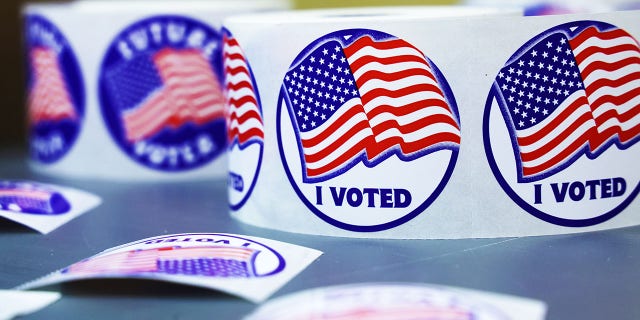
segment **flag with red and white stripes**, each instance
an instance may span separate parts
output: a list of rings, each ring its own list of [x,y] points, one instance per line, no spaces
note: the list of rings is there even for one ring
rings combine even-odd
[[[252,142],[263,142],[264,136],[263,123],[257,93],[257,89],[251,75],[248,63],[236,39],[229,35],[225,35],[223,41],[223,63],[225,74],[226,121],[227,127],[227,134],[230,148],[236,142],[242,147]]]
[[[569,38],[565,32],[556,32],[538,40],[518,56],[511,59],[498,75],[495,84],[499,89],[505,115],[516,140],[520,181],[535,181],[561,170],[583,155],[593,158],[613,144],[625,147],[635,143],[640,135],[640,49],[636,40],[623,30],[613,27],[601,29],[595,26],[588,26]]]
[[[254,249],[243,247],[221,246],[207,246],[203,247],[170,247],[119,252],[90,258],[72,265],[64,270],[64,273],[85,275],[114,274],[155,273],[225,277],[250,277],[254,275],[253,261],[258,251]]]
[[[58,192],[51,190],[36,187],[28,183],[13,183],[5,181],[0,181],[0,210],[33,214],[55,215],[68,212],[72,208],[70,204],[64,196]]]
[[[283,86],[286,93],[303,154],[303,172],[305,181],[320,181],[329,179],[345,172],[355,164],[362,161],[369,165],[374,164],[395,153],[402,160],[408,161],[442,149],[458,149],[460,141],[460,128],[458,119],[447,99],[431,65],[422,52],[405,41],[395,38],[379,40],[365,34],[344,46],[341,39],[329,39],[308,53],[287,72]]]
[[[179,49],[165,48],[153,54],[136,56],[125,65],[110,71],[107,76],[111,94],[116,104],[123,112],[124,128],[127,140],[133,142],[146,139],[167,128],[176,129],[188,123],[201,125],[224,117],[224,98],[221,86],[206,57],[197,49]]]
[[[30,50],[30,61],[33,72],[34,83],[29,93],[28,102],[29,110],[28,112],[30,123],[34,124],[43,121],[59,121],[63,119],[76,119],[77,116],[65,83],[64,78],[59,65],[57,55],[52,49],[37,47]]]

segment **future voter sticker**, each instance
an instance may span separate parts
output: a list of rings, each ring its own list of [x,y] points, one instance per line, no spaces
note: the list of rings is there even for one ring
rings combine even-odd
[[[31,158],[41,163],[50,164],[62,159],[72,148],[76,141],[80,132],[85,110],[85,91],[82,74],[76,57],[70,44],[59,28],[50,21],[39,15],[27,15],[25,19],[25,48],[27,72],[27,96],[30,148]]]
[[[312,289],[292,294],[267,302],[246,318],[246,320],[291,319],[323,319],[327,320],[350,319],[438,319],[465,320],[469,319],[482,320],[504,320],[513,319],[493,305],[466,295],[442,287],[413,284],[375,283],[363,283],[359,284],[342,285]]]
[[[445,187],[455,166],[460,145],[460,122],[454,97],[444,77],[433,63],[420,50],[404,40],[382,32],[368,29],[347,29],[328,34],[312,42],[297,56],[284,76],[277,111],[277,137],[283,166],[296,193],[311,211],[324,221],[342,229],[359,232],[371,232],[389,229],[405,223],[427,209]]]
[[[272,276],[282,271],[285,267],[285,260],[277,251],[257,241],[230,234],[179,234],[174,235],[151,238],[114,248],[74,264],[62,270],[64,274],[83,276],[154,276],[152,275],[200,276],[216,278],[251,278]]]
[[[483,126],[485,150],[493,173],[504,190],[519,206],[536,217],[553,224],[570,227],[582,227],[596,225],[615,217],[634,200],[640,189],[640,174],[636,163],[640,156],[640,146],[636,145],[640,137],[640,49],[636,40],[626,31],[608,23],[593,21],[577,21],[556,26],[538,35],[526,43],[509,59],[498,73],[486,103]]]
[[[144,166],[161,171],[184,171],[207,164],[225,151],[226,143],[224,106],[225,102],[222,86],[223,66],[221,59],[222,33],[201,22],[187,17],[170,15],[161,15],[144,19],[129,26],[116,36],[107,50],[102,62],[99,80],[99,96],[103,118],[114,140],[129,157]]]
[[[0,180],[0,210],[4,210],[19,213],[43,215],[58,215],[66,213],[70,211],[71,205],[64,195],[48,187],[33,183]]]
[[[227,150],[229,159],[229,174],[228,179],[229,203],[231,210],[239,210],[250,196],[255,185],[260,171],[264,146],[264,130],[261,105],[256,82],[246,57],[238,42],[228,30],[223,29],[223,64],[225,72],[225,90],[227,134],[228,144]]]

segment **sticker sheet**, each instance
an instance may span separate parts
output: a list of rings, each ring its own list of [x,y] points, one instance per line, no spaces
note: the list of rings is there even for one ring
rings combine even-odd
[[[440,239],[535,236],[604,230],[639,225],[637,214],[640,174],[633,164],[640,154],[640,50],[637,11],[527,17],[504,12],[465,11],[456,7],[459,16],[433,18],[436,9],[384,13],[365,10],[299,13],[234,16],[224,22],[233,39],[232,51],[242,67],[228,77],[244,79],[245,91],[234,99],[252,101],[251,117],[236,121],[241,108],[236,105],[227,119],[240,134],[234,135],[229,170],[229,200],[232,217],[257,226],[298,233],[361,238]]]

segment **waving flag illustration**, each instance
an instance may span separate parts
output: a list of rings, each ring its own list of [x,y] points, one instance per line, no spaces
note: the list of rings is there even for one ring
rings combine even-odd
[[[65,119],[76,119],[77,116],[65,84],[56,53],[52,49],[36,47],[30,51],[30,61],[33,71],[34,82],[28,98],[29,112],[29,120],[33,124],[43,121],[59,121]]]
[[[24,213],[53,215],[65,213],[69,211],[71,207],[68,201],[60,193],[53,191],[35,188],[29,185],[16,184],[12,183],[2,183],[0,186],[0,209]]]
[[[263,141],[264,136],[263,125],[256,89],[253,82],[248,64],[240,47],[235,38],[225,35],[223,41],[223,53],[225,76],[225,86],[227,132],[230,148],[236,139],[241,148],[251,142],[258,141]]]
[[[495,83],[504,102],[502,107],[517,148],[519,181],[534,181],[564,169],[583,154],[592,159],[614,143],[623,149],[637,142],[640,132],[640,49],[635,39],[623,30],[613,27],[604,29],[594,26],[588,26],[574,36],[568,37],[566,33],[556,32],[538,40],[518,56],[513,58],[500,72]]]
[[[153,54],[141,55],[108,71],[107,75],[109,91],[115,103],[122,112],[126,140],[133,142],[146,139],[167,128],[176,129],[189,122],[199,125],[224,117],[224,99],[221,87],[204,55],[198,50],[165,48]]]
[[[144,273],[148,272],[181,275],[194,275],[216,277],[251,277],[255,275],[253,264],[254,258],[260,251],[244,247],[218,246],[210,246],[206,247],[169,247],[154,249],[126,251],[87,259],[74,264],[64,270],[65,273],[78,274],[103,274],[116,273],[121,274]]]
[[[287,72],[283,86],[290,103],[290,112],[295,116],[296,130],[302,151],[303,181],[322,181],[343,173],[361,160],[370,166],[396,153],[400,159],[408,161],[442,149],[458,149],[460,141],[459,123],[444,95],[430,64],[421,51],[401,39],[377,40],[365,34],[344,47],[339,39],[330,39],[305,56]]]

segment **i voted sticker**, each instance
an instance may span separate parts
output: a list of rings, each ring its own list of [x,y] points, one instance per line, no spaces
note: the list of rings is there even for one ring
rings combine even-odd
[[[162,171],[183,171],[199,167],[208,163],[224,152],[226,145],[224,106],[225,102],[222,84],[223,74],[221,56],[222,34],[203,23],[188,17],[167,15],[162,15],[141,20],[127,27],[114,38],[106,52],[101,65],[99,83],[99,96],[103,118],[115,142],[131,159],[146,167]]]
[[[58,215],[66,213],[71,209],[70,201],[59,192],[51,188],[44,185],[26,182],[4,181],[0,181],[0,210],[5,210],[18,213],[46,215]]]
[[[62,274],[77,275],[150,275],[170,275],[201,276],[223,278],[242,278],[263,277],[276,274],[283,270],[285,266],[284,258],[275,250],[256,241],[236,236],[223,234],[186,234],[149,239],[89,258],[74,264],[62,270]]]
[[[433,62],[420,50],[406,41],[379,31],[367,29],[349,29],[334,32],[321,37],[310,44],[297,56],[284,76],[277,111],[277,136],[282,163],[292,186],[300,198],[313,213],[326,222],[345,230],[367,232],[386,230],[405,223],[424,211],[433,203],[447,184],[455,165],[460,147],[460,121],[454,97],[444,77]]]
[[[223,63],[225,74],[226,119],[227,129],[229,168],[228,184],[229,198],[229,205],[232,210],[237,210],[241,208],[250,196],[256,183],[260,171],[264,146],[264,128],[261,105],[256,82],[244,53],[238,42],[228,30],[223,29]]]
[[[242,297],[254,302],[262,302],[304,269],[322,253],[316,250],[291,244],[268,239],[241,235],[218,233],[187,233],[160,236],[144,239],[109,249],[41,278],[18,287],[20,290],[83,279],[118,278],[139,278],[164,281],[219,290]]]
[[[517,297],[451,287],[411,283],[359,283],[310,289],[277,298],[263,305],[244,319],[249,320],[294,319],[320,319],[331,320],[354,319],[376,320],[383,319],[479,320],[505,320],[514,319],[539,320],[544,319],[545,307],[541,302]]]
[[[497,75],[486,105],[484,119],[484,140],[486,153],[494,175],[508,195],[527,212],[547,222],[568,227],[582,227],[596,225],[615,217],[634,200],[640,189],[640,174],[635,163],[640,156],[640,147],[636,144],[640,138],[640,50],[637,40],[624,30],[611,24],[595,21],[577,21],[559,25],[538,35],[523,45],[506,63]]]
[[[56,25],[47,19],[39,15],[27,15],[25,19],[25,41],[27,65],[27,92],[30,150],[32,159],[45,164],[55,163],[64,157],[73,147],[79,135],[85,112],[85,90],[81,71],[76,57],[70,44],[64,35]]]
[[[101,203],[101,199],[97,196],[81,190],[60,186],[30,181],[0,180],[0,217],[19,223],[45,234],[52,231],[75,218],[92,209]]]

